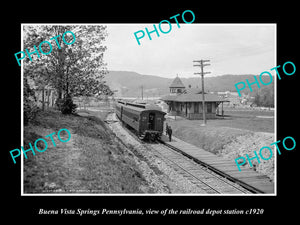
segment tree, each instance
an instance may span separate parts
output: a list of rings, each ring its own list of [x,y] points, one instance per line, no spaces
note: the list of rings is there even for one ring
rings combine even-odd
[[[38,109],[35,103],[36,99],[34,93],[34,92],[30,87],[27,81],[27,79],[24,79],[23,94],[24,98],[23,105],[23,111],[24,115],[23,117],[24,125],[27,125],[29,121],[33,120],[35,118],[36,114],[38,111]]]
[[[52,52],[50,46],[46,43],[40,46],[44,53],[51,52],[47,55],[39,53],[40,57],[35,54],[31,55],[32,61],[27,57],[24,61],[24,76],[32,78],[37,86],[48,84],[57,90],[58,97],[58,101],[60,101],[68,96],[68,102],[72,96],[91,96],[97,94],[107,88],[104,84],[103,78],[107,72],[106,65],[103,60],[103,55],[106,49],[103,42],[107,36],[106,30],[106,26],[96,25],[73,25],[69,26],[47,25],[42,25],[34,26],[24,26],[24,51],[26,48],[30,52],[34,52],[34,46],[39,49],[40,43],[44,41],[50,42],[52,47]],[[61,37],[67,31],[72,31],[75,35],[75,41],[73,44],[74,37],[67,32],[64,37],[66,44]]]
[[[257,90],[254,96],[254,99],[253,104],[254,102],[257,106],[270,107],[274,107],[274,84],[272,83],[266,87],[264,86]]]

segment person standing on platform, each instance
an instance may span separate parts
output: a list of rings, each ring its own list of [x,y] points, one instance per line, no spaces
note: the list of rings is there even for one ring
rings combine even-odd
[[[168,130],[167,130],[169,138],[170,143],[172,140],[172,131],[171,126],[168,126]]]

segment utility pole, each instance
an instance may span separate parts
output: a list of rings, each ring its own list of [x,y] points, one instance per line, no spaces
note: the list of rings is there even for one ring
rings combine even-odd
[[[209,60],[195,60],[192,62],[197,63],[201,63],[199,64],[194,65],[196,64],[192,65],[195,66],[200,66],[201,68],[201,73],[193,73],[196,74],[200,74],[202,79],[202,105],[203,119],[204,123],[203,126],[207,125],[206,124],[206,120],[205,103],[204,86],[204,74],[208,74],[211,72],[205,72],[203,71],[203,67],[211,65],[209,64],[205,64],[203,63],[211,61]]]
[[[141,97],[143,101],[143,85],[141,85]]]

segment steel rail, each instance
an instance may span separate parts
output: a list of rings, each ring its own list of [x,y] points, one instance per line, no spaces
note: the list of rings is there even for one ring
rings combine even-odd
[[[159,142],[164,145],[180,153],[190,159],[203,166],[221,176],[233,182],[238,184],[249,191],[253,193],[265,193],[265,192],[250,185],[238,179],[233,177],[218,169],[196,158],[188,154],[180,149],[173,146],[165,142],[160,140]]]

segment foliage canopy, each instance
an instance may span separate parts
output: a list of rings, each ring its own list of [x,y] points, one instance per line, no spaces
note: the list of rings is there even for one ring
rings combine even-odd
[[[103,94],[112,95],[110,88],[105,83],[103,79],[107,71],[106,65],[103,59],[103,55],[106,49],[103,42],[107,36],[106,26],[98,25],[68,25],[64,26],[58,25],[24,25],[24,49],[28,49],[28,52],[34,52],[34,45],[39,50],[40,43],[44,41],[51,42],[52,52],[48,43],[41,45],[42,51],[46,53],[51,51],[48,55],[40,54],[40,58],[36,53],[31,55],[32,61],[27,57],[23,60],[24,66],[24,79],[29,78],[34,81],[35,86],[38,90],[48,86],[56,89],[58,101],[67,97],[69,102],[71,96],[95,96]],[[62,35],[67,31],[72,31],[75,35],[76,39],[73,44],[68,45],[63,42]],[[72,42],[73,38],[72,34],[67,33],[64,37],[67,43]],[[55,39],[52,37],[58,37]]]

